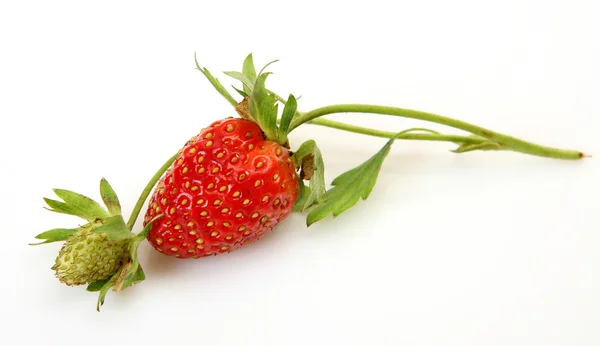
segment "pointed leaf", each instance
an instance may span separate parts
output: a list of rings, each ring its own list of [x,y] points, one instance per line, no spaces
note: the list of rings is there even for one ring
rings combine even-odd
[[[213,86],[234,108],[237,104],[237,102],[231,95],[224,87],[207,69],[200,66],[196,58],[196,55],[194,55],[196,67],[209,81]]]
[[[145,280],[146,277],[144,272],[141,266],[140,266],[137,271],[134,278],[134,284]]]
[[[268,139],[276,141],[278,136],[276,121],[277,123],[277,113],[278,107],[276,103],[276,100],[273,94],[268,92],[264,84],[269,73],[265,73],[258,76],[248,103],[251,115],[255,118],[258,124],[265,133]]]
[[[269,94],[273,95],[275,99],[283,104],[287,103],[286,102],[286,100],[281,97],[277,94],[269,89],[266,89],[266,90]],[[258,75],[267,74],[267,75],[272,73],[263,73],[266,69],[269,66],[274,63],[280,61],[278,60],[273,60],[265,65],[260,71]]]
[[[294,213],[295,212],[302,212],[306,209],[304,205],[307,205],[307,200],[311,193],[311,191],[310,187],[306,186],[303,179],[299,179],[299,193],[295,204],[293,208]]]
[[[93,232],[106,235],[109,240],[116,241],[134,237],[135,235],[134,233],[130,232],[121,215],[115,215],[105,219],[106,223],[94,229],[93,228]]]
[[[147,223],[142,232],[141,232],[133,238],[129,246],[129,262],[122,267],[117,277],[116,282],[115,291],[120,291],[127,288],[136,283],[143,280],[145,277],[143,272],[141,269],[137,252],[140,244],[145,240],[154,222],[163,216],[163,213],[154,217],[151,221]]]
[[[245,75],[239,72],[235,71],[225,71],[223,73],[230,77],[231,77],[242,82],[244,92],[248,94],[249,94],[253,91],[252,90],[254,83],[248,79]]]
[[[104,280],[99,280],[91,283],[87,286],[86,290],[90,292],[96,292],[100,291],[103,287],[109,280],[110,279],[106,279]]]
[[[125,289],[134,285],[135,284],[145,280],[145,274],[142,268],[137,264],[133,272],[129,270],[126,275],[122,278],[118,279],[114,289],[115,292],[119,292]]]
[[[268,63],[262,68],[258,74],[258,76],[262,75],[266,68],[272,64],[279,61],[278,59],[276,60],[274,60]]]
[[[34,238],[44,240],[43,242],[31,244],[29,245],[38,245],[67,240],[77,229],[69,229],[57,228],[39,234]]]
[[[294,154],[292,158],[296,167],[302,167],[300,179],[308,179],[310,188],[303,193],[308,193],[305,197],[297,199],[294,208],[298,211],[305,211],[321,199],[326,192],[324,174],[325,168],[321,153],[314,140],[308,140],[302,144],[298,150]],[[305,169],[310,169],[310,172],[304,172]],[[310,159],[310,163],[306,161]],[[311,176],[304,176],[308,174]]]
[[[128,246],[129,253],[121,268],[109,279],[96,281],[88,285],[87,290],[93,292],[98,291],[100,292],[97,304],[97,311],[103,305],[105,297],[109,290],[114,287],[113,291],[118,292],[123,290],[141,281],[145,280],[145,274],[139,262],[138,256],[137,254],[139,246],[145,239],[154,221],[163,216],[162,214],[155,217],[145,226],[144,230],[134,237],[130,242]],[[120,223],[114,216],[109,219],[116,224]]]
[[[253,86],[253,90],[251,95],[250,102],[256,101],[256,105],[258,108],[259,101],[268,96],[268,91],[265,86],[266,80],[269,75],[269,73],[266,73],[259,75]]]
[[[295,114],[296,114],[297,106],[296,98],[291,94],[290,94],[283,110],[279,128],[279,133],[280,143],[282,141],[287,142],[287,138],[289,126]]]
[[[232,85],[231,87],[243,97],[245,98],[248,97],[248,94]]]
[[[452,152],[457,153],[464,153],[477,150],[487,151],[488,150],[502,150],[502,146],[495,142],[487,141],[485,142],[476,144],[468,143],[464,143],[459,145],[456,149],[452,150]]]
[[[156,216],[149,221],[144,228],[140,233],[136,235],[136,240],[140,239],[140,242],[144,240],[146,238],[150,231],[154,222],[160,218],[164,216],[164,214],[160,214]],[[132,256],[133,258],[133,253]]]
[[[106,179],[102,178],[101,182],[100,187],[101,196],[108,210],[111,215],[121,215],[121,206],[117,196],[115,192],[111,186]]]
[[[122,284],[124,285],[120,289],[115,291],[119,291],[129,287],[134,286],[133,285],[145,280],[145,274],[141,266],[138,265],[136,270],[132,273],[130,273],[124,278]]]
[[[137,251],[140,244],[142,241],[136,238],[131,244],[130,249],[130,255],[129,262],[123,266],[119,275],[116,282],[115,291],[120,291],[125,289],[129,287],[135,283],[136,274],[139,268],[139,260],[137,255]]]
[[[86,211],[91,215],[96,215],[96,218],[100,218],[104,217],[108,215],[105,209],[99,204],[95,201],[88,197],[68,190],[58,189],[54,189],[55,194],[59,197],[66,203],[71,205],[79,209]]]
[[[335,217],[339,215],[356,204],[359,199],[366,200],[371,192],[376,182],[381,167],[385,158],[389,152],[394,139],[392,137],[381,150],[361,165],[338,176],[331,184],[335,186],[327,191],[319,201],[317,206],[308,213],[307,220],[307,225],[309,226],[331,214]]]
[[[97,311],[100,311],[100,308],[104,303],[106,295],[110,289],[111,288],[116,285],[115,284],[115,279],[114,281],[115,276],[114,276],[104,284],[100,290],[100,291],[97,303]]]
[[[43,199],[50,208],[45,208],[47,209],[54,212],[71,215],[83,217],[79,215],[78,216],[78,211],[75,210],[70,206],[63,202],[58,201],[48,198],[43,198]]]
[[[103,208],[96,202],[88,197],[71,191],[60,189],[54,189],[55,194],[63,200],[64,202],[54,200],[47,198],[43,198],[52,209],[55,212],[77,216],[91,222],[97,219],[100,219],[109,216],[106,210]]]
[[[244,92],[248,95],[252,94],[252,89],[253,85],[256,80],[256,72],[253,60],[252,52],[244,60],[242,72],[245,77],[251,82],[251,85],[247,88],[244,84]]]

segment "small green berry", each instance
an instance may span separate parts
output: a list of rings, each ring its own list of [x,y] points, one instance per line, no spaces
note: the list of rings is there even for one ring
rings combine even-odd
[[[56,273],[56,277],[63,283],[70,286],[82,285],[109,278],[121,267],[126,255],[129,242],[128,239],[113,241],[109,240],[106,236],[91,231],[100,225],[88,223],[72,234],[66,241],[60,251],[52,268]]]

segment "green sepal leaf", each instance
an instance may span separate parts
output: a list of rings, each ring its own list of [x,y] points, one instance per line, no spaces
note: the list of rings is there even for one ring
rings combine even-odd
[[[110,279],[107,279],[103,280],[99,280],[91,283],[87,286],[86,290],[90,292],[96,292],[100,291],[103,287]]]
[[[196,53],[194,56],[196,66],[199,71],[203,73],[203,74],[209,81],[218,92],[234,107],[238,103],[225,88],[206,68],[200,66],[196,58]]]
[[[118,198],[114,190],[105,178],[101,178],[100,191],[102,199],[108,210],[111,215],[121,215],[121,206]]]
[[[241,90],[232,85],[232,88],[239,94],[243,97],[248,97],[248,93],[247,95],[243,90]]]
[[[59,228],[53,229],[39,234],[34,238],[44,240],[43,242],[30,244],[28,245],[38,245],[67,240],[77,229],[68,229]]]
[[[293,208],[292,210],[295,212],[302,212],[305,210],[305,206],[307,203],[308,198],[310,195],[311,191],[310,187],[306,186],[303,179],[299,179],[299,193]]]
[[[62,199],[65,203],[71,206],[76,210],[79,210],[83,215],[87,215],[90,221],[108,216],[107,212],[100,204],[88,197],[68,190],[60,189],[53,189],[56,195]]]
[[[235,71],[225,71],[223,73],[230,77],[231,77],[242,82],[244,92],[248,95],[252,93],[252,90],[254,85],[254,81],[252,81],[246,76],[243,73]]]
[[[105,223],[103,225],[93,229],[93,232],[106,235],[108,239],[112,241],[116,241],[134,237],[136,235],[130,232],[123,218],[119,215],[115,215],[104,219]]]
[[[249,96],[252,92],[252,87],[256,80],[256,72],[253,60],[252,52],[245,59],[243,63],[242,74],[251,82],[251,86],[249,87],[244,86],[244,92]]]
[[[457,153],[464,153],[473,151],[478,150],[486,151],[491,150],[502,150],[502,146],[495,142],[487,141],[480,143],[476,144],[466,143],[461,144],[455,149],[450,151]],[[481,138],[478,136],[472,136],[475,137]]]
[[[115,279],[116,279],[115,274],[110,280],[106,281],[99,291],[99,295],[97,303],[97,311],[100,311],[100,308],[104,303],[106,295],[110,289],[116,285],[116,283]]]
[[[308,164],[310,172],[301,172],[300,176],[301,180],[308,179],[310,188],[304,191],[307,197],[298,198],[294,206],[294,209],[301,212],[305,211],[320,200],[325,193],[326,188],[324,174],[325,169],[322,155],[315,141],[313,140],[308,140],[302,144],[292,157],[292,159],[296,167],[300,167],[302,171],[306,169]],[[311,176],[305,176],[305,174],[309,174]]]
[[[146,277],[144,272],[141,266],[140,266],[136,272],[134,278],[134,284],[145,280]]]
[[[279,61],[278,59],[271,61],[264,66],[260,71],[258,75],[258,76],[262,75],[266,68],[272,64]]]
[[[290,94],[286,103],[283,110],[279,127],[279,136],[280,144],[284,144],[287,140],[289,126],[293,118],[296,113],[297,107],[297,102],[295,97],[291,94]]]
[[[116,282],[115,291],[120,291],[125,289],[131,286],[138,281],[136,281],[138,278],[138,271],[140,270],[140,266],[137,254],[137,251],[141,242],[134,240],[131,245],[130,252],[130,257],[129,262],[122,269]]]
[[[332,184],[334,187],[328,190],[318,202],[319,204],[313,209],[309,213],[307,217],[307,225],[309,226],[331,214],[336,217],[356,204],[359,199],[366,200],[370,194],[376,182],[381,167],[385,158],[389,152],[394,139],[392,138],[373,156],[362,164],[340,175],[333,180]]]
[[[119,273],[117,273],[118,277],[116,283],[115,291],[120,291],[129,287],[138,282],[144,280],[145,276],[140,266],[137,252],[140,244],[145,239],[152,227],[152,223],[164,215],[161,214],[154,217],[151,221],[147,223],[143,230],[132,239],[129,249],[129,256],[128,263],[125,264]]]
[[[152,227],[153,222],[154,222],[165,215],[163,214],[159,214],[149,221],[144,228],[140,233],[136,235],[136,239],[140,240],[140,242],[147,237]]]
[[[258,124],[269,140],[277,141],[277,137],[278,133],[276,124],[277,120],[278,106],[276,102],[275,96],[266,89],[265,84],[266,79],[270,73],[264,73],[259,75],[254,85],[251,96],[249,98],[248,104],[251,115],[255,118]]]
[[[154,221],[155,221],[164,215],[160,214],[147,223],[143,230],[132,238],[129,243],[129,251],[123,265],[111,278],[104,280],[100,280],[89,284],[87,290],[91,292],[100,292],[97,304],[97,308],[98,312],[103,303],[108,292],[112,287],[114,292],[119,292],[135,284],[145,280],[145,274],[139,262],[137,253],[140,243],[144,241],[150,230]]]
[[[44,198],[44,201],[50,206],[50,210],[54,212],[77,216],[91,222],[105,217],[109,216],[108,212],[96,202],[88,197],[68,190],[58,189],[53,189],[56,195],[61,198],[64,202],[53,200],[48,198]]]

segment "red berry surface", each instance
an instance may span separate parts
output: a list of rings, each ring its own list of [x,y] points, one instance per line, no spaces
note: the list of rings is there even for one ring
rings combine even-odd
[[[171,167],[160,180],[151,197],[144,221],[145,226],[155,215],[164,214],[154,222],[147,238],[154,248],[165,254],[182,258],[195,258],[229,252],[258,239],[273,228],[290,214],[299,192],[298,178],[287,150],[276,142],[266,140],[260,128],[256,123],[241,119],[226,119],[215,122],[188,141]]]

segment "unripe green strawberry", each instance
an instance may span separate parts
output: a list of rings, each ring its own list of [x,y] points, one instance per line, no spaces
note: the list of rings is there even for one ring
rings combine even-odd
[[[55,194],[63,201],[44,198],[50,210],[58,213],[76,216],[88,221],[84,225],[74,229],[56,228],[39,234],[35,237],[44,241],[35,245],[65,241],[52,268],[59,281],[69,286],[88,284],[87,291],[99,291],[97,310],[103,304],[105,296],[111,288],[115,291],[120,291],[138,282],[144,280],[145,276],[137,258],[137,250],[147,231],[142,235],[136,235],[130,231],[130,227],[125,222],[121,214],[121,208],[117,195],[106,180],[102,179],[100,185],[100,191],[104,206],[85,196],[68,190],[54,189]]]
[[[122,266],[127,250],[129,243],[128,239],[113,241],[109,240],[107,236],[93,232],[92,229],[98,226],[90,223],[82,227],[76,231],[66,240],[61,249],[52,268],[56,273],[56,277],[62,282],[70,286],[87,284],[100,280],[104,280],[112,276]]]

